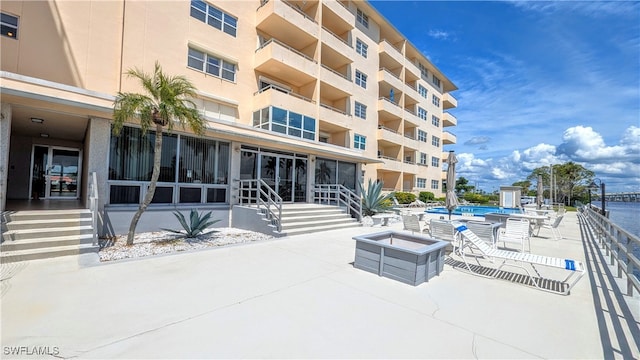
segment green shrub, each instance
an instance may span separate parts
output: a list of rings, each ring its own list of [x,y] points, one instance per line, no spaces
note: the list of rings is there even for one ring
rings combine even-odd
[[[194,209],[191,209],[190,216],[190,221],[188,224],[183,214],[177,211],[173,213],[176,217],[182,226],[184,230],[162,229],[171,232],[179,234],[185,234],[187,238],[194,238],[200,234],[204,234],[203,231],[210,226],[220,221],[221,220],[209,220],[212,214],[210,211],[202,216]]]
[[[396,198],[400,204],[409,204],[415,201],[416,199],[416,195],[412,193],[406,192],[396,192],[395,195]]]
[[[434,200],[435,196],[432,192],[428,192],[424,191],[419,193],[419,200],[423,202],[429,202]]]
[[[377,213],[383,212],[391,207],[392,203],[390,199],[393,195],[393,192],[386,195],[382,195],[382,190],[383,182],[373,182],[370,178],[368,184],[367,190],[362,183],[358,183],[362,196],[362,216],[371,216]]]

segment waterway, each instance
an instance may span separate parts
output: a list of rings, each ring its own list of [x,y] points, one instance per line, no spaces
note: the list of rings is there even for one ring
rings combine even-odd
[[[633,235],[640,237],[640,202],[607,202],[604,207],[610,212],[609,219],[617,225]],[[593,204],[600,207],[600,204],[594,203]]]

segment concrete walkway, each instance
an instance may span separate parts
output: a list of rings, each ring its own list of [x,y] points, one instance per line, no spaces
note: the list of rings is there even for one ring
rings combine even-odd
[[[624,326],[638,323],[617,305],[607,308],[606,299],[615,298],[615,281],[605,286],[595,281],[607,270],[593,267],[568,296],[555,295],[518,284],[476,277],[446,264],[444,272],[427,283],[414,287],[353,268],[355,235],[377,231],[381,228],[359,228],[304,235],[245,245],[95,265],[95,258],[73,257],[19,263],[3,270],[1,309],[3,358],[35,358],[27,352],[48,352],[58,357],[105,358],[500,358],[556,358],[587,359],[639,357],[637,334]],[[532,238],[532,253],[570,257],[591,263],[588,246],[583,243],[575,214],[569,213],[561,229],[565,239]],[[632,307],[638,305],[637,298],[630,301]],[[625,340],[611,335],[620,332]]]

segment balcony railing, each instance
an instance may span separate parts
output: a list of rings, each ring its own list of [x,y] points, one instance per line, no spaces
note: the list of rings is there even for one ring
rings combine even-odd
[[[401,81],[402,81],[399,76],[400,75],[397,75],[390,70],[384,67],[379,68],[380,71],[384,71],[388,73],[397,79]]]
[[[378,125],[378,129],[380,129],[396,134],[400,133],[398,131],[388,128],[382,125]]]
[[[320,103],[320,106],[327,109],[340,113],[347,116],[350,116],[350,114],[345,111],[333,107],[322,103]]]
[[[388,160],[395,161],[397,162],[398,160],[399,159],[383,155],[378,155],[379,160],[380,159],[383,159]]]
[[[399,108],[399,105],[395,102],[388,98],[383,96],[384,97],[379,97],[379,100],[384,100],[394,105],[394,106],[398,106]]]
[[[348,81],[352,81],[351,80],[349,77],[349,76],[343,74],[323,64],[321,64],[322,67],[339,76],[343,78]]]
[[[339,40],[349,47],[352,48],[352,45],[347,41],[342,38],[327,28],[323,26],[322,25],[322,29],[323,29],[333,36],[337,39]]]
[[[259,48],[257,48],[255,52],[257,52],[272,43],[278,44],[279,45],[301,56],[306,59],[315,63],[317,63],[317,61],[303,53],[280,41],[274,38],[272,38],[265,42],[265,43],[261,44]]]
[[[304,96],[294,93],[289,90],[276,85],[271,84],[254,93],[254,96],[258,94],[262,93],[268,90],[275,90],[281,92],[308,102],[315,104],[316,102],[313,100]]]

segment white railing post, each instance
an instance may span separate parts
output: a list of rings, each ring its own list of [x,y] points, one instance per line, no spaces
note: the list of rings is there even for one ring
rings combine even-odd
[[[94,247],[98,245],[97,221],[98,215],[98,203],[99,197],[98,195],[97,176],[95,172],[91,172],[90,195],[90,208],[92,219],[93,243]]]

